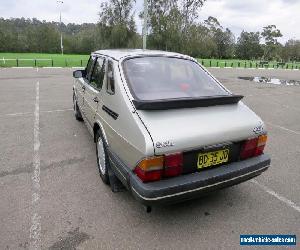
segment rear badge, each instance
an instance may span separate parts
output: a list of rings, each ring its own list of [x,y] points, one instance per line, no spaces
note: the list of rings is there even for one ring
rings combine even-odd
[[[156,148],[171,147],[175,145],[174,142],[168,141],[164,141],[166,142],[157,142],[156,144]]]
[[[261,134],[259,133],[263,132],[264,128],[263,123],[260,122],[260,124],[258,126],[254,127],[253,132],[256,134]]]

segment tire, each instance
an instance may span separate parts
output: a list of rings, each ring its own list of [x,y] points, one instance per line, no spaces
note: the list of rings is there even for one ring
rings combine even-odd
[[[98,130],[96,133],[96,148],[97,164],[100,176],[103,182],[108,185],[109,183],[109,172],[108,172],[110,167],[109,165],[109,161],[108,157],[106,144],[100,131]]]
[[[80,110],[78,106],[75,94],[73,94],[73,107],[74,113],[76,120],[81,121],[83,120],[82,117]]]

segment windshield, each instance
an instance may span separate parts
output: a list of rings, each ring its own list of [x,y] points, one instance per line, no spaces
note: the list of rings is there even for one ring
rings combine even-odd
[[[123,66],[128,83],[134,97],[138,98],[140,100],[158,100],[167,99],[190,98],[201,98],[211,96],[226,96],[230,94],[223,88],[207,73],[196,63],[190,60],[180,59],[181,58],[154,56],[156,57],[148,57],[134,58],[124,61]]]

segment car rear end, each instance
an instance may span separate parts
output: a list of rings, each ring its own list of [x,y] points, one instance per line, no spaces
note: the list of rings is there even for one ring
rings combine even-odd
[[[196,62],[186,58],[152,56],[146,57],[132,58],[123,62],[123,68],[136,111],[152,139],[155,154],[151,157],[147,157],[141,160],[129,174],[129,181],[132,192],[136,199],[147,205],[162,203],[176,202],[197,197],[219,189],[234,185],[258,176],[270,166],[270,159],[264,152],[267,139],[267,133],[260,118],[240,101],[241,97],[232,94],[225,88]]]
[[[130,177],[130,183],[134,196],[143,203],[147,205],[170,202],[177,202],[188,199],[199,197],[212,191],[241,183],[257,176],[268,169],[270,162],[270,157],[263,153],[267,138],[266,134],[257,136],[236,142],[230,142],[209,146],[187,151],[172,153],[167,153],[142,160],[135,168]]]

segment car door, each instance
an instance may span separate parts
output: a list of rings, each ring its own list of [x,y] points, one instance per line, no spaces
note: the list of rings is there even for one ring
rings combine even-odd
[[[119,106],[118,97],[115,93],[115,73],[116,75],[114,64],[111,59],[107,59],[105,64],[105,68],[104,81],[103,90],[101,94],[101,100],[100,100],[97,112],[97,119],[100,120],[104,130],[106,138],[110,146],[115,149],[119,146],[125,144],[120,144],[120,137],[116,130],[118,130],[116,126],[121,126],[119,120],[118,121],[119,113],[118,115],[119,110]]]
[[[101,57],[96,57],[94,65],[91,74],[88,80],[88,83],[85,90],[84,99],[84,108],[83,108],[86,119],[90,125],[92,127],[93,127],[95,116],[100,98],[100,92],[102,88],[104,76],[104,74],[105,58]]]
[[[77,101],[77,103],[80,108],[80,109],[83,113],[84,100],[84,97],[86,86],[88,83],[96,58],[95,56],[91,56],[85,69],[86,74],[85,75],[83,78],[80,78],[76,80],[76,91],[77,97],[76,95]]]

